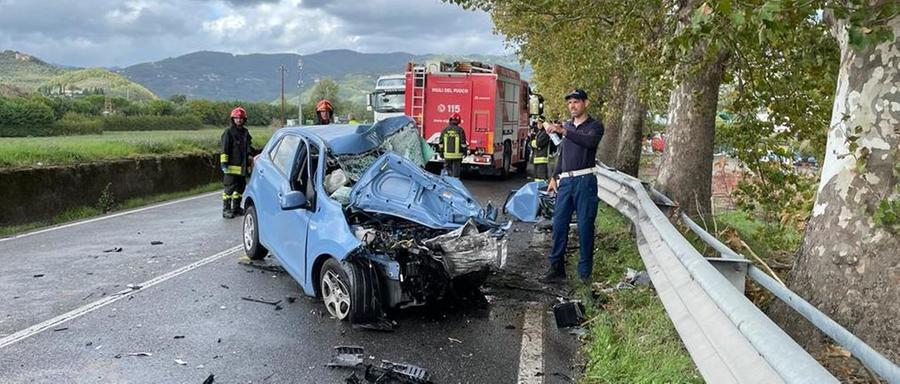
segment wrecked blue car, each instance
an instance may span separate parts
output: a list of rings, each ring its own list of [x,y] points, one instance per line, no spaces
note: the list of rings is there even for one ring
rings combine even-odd
[[[422,168],[431,156],[412,119],[402,116],[387,119],[373,125],[335,125],[282,128],[274,134],[255,161],[252,176],[244,195],[243,247],[250,259],[261,259],[271,253],[301,286],[307,295],[321,297],[331,317],[361,325],[384,324],[384,310],[424,304],[481,284],[490,271],[502,268],[506,258],[505,233],[509,226],[495,223],[496,211],[489,206],[484,208],[458,179],[430,174]]]

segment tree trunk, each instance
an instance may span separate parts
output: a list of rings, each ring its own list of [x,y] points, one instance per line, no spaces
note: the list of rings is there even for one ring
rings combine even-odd
[[[625,98],[626,80],[622,74],[618,73],[613,76],[609,100],[604,106],[604,116],[603,120],[605,131],[600,143],[598,144],[597,157],[600,161],[610,166],[617,167],[617,161],[616,157],[617,153],[619,135],[623,110],[623,106]]]
[[[791,288],[891,360],[900,362],[900,250],[900,236],[897,223],[877,224],[873,219],[881,202],[900,198],[900,109],[900,45],[896,39],[900,33],[900,16],[895,16],[887,23],[896,38],[859,51],[848,46],[847,20],[836,20],[831,23],[832,32],[841,47],[841,61],[826,150],[816,201],[788,283]],[[822,336],[790,310],[779,304],[773,310],[773,315],[800,341],[815,350],[824,341]]]
[[[620,136],[618,142],[617,157],[617,167],[622,171],[637,178],[640,164],[641,150],[644,123],[647,112],[647,105],[640,100],[640,78],[633,74],[628,81],[627,88],[628,90],[622,116],[622,125],[620,129]]]
[[[676,68],[676,79],[680,79],[678,84],[671,94],[669,103],[664,154],[656,184],[658,189],[680,205],[683,211],[690,215],[707,214],[710,209],[713,145],[715,132],[715,121],[718,99],[719,89],[728,55],[725,50],[721,50],[714,55],[706,55],[707,44],[701,42],[694,47],[691,56],[693,64],[679,64]]]

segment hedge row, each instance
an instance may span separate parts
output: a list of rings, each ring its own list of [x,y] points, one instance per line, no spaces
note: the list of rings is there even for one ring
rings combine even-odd
[[[169,130],[197,130],[203,128],[203,124],[200,118],[190,115],[184,116],[110,116],[102,118],[102,129],[105,131],[146,131]]]
[[[57,136],[93,134],[100,134],[105,131],[147,131],[170,130],[197,130],[203,127],[201,120],[195,116],[114,116],[98,118],[71,113],[67,113],[62,119],[33,125],[6,124],[0,119],[0,137]]]

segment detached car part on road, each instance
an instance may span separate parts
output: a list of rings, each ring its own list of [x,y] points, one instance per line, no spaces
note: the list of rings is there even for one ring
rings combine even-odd
[[[383,310],[424,304],[461,290],[479,286],[491,270],[501,269],[507,259],[505,234],[509,226],[496,223],[496,211],[489,205],[483,208],[458,179],[430,174],[422,168],[431,157],[428,146],[420,137],[412,119],[402,116],[387,119],[372,125],[335,125],[282,128],[273,135],[258,158],[245,194],[243,236],[244,250],[251,259],[261,259],[271,252],[308,295],[322,297],[330,316],[360,325],[382,325]]]

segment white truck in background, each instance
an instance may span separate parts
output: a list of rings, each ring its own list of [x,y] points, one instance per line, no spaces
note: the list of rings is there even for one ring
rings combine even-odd
[[[374,112],[374,121],[377,122],[390,117],[399,116],[404,115],[405,105],[405,85],[406,81],[405,74],[383,75],[376,80],[375,91],[368,96],[367,105],[367,110]]]

